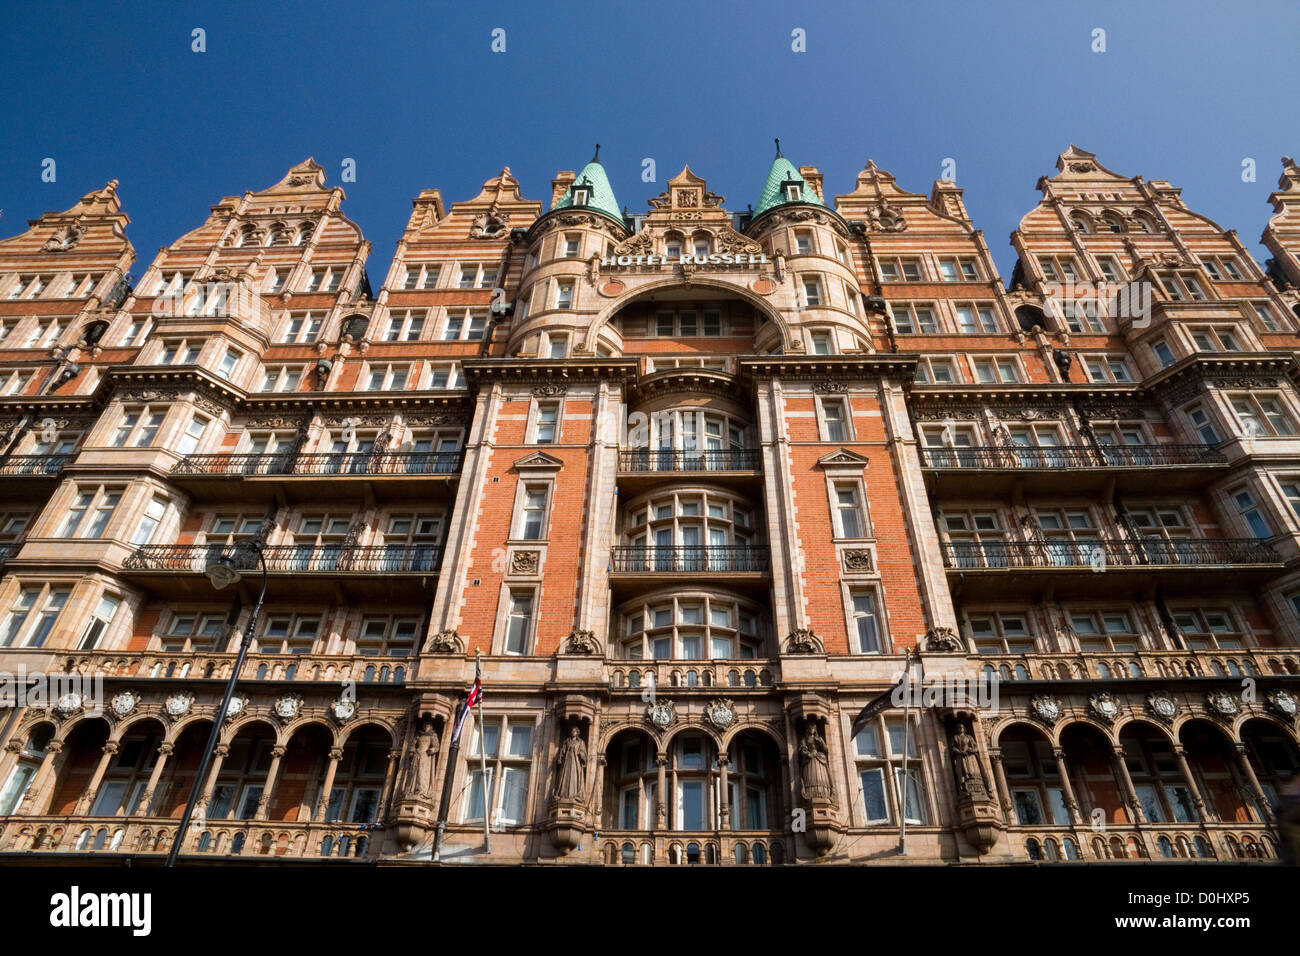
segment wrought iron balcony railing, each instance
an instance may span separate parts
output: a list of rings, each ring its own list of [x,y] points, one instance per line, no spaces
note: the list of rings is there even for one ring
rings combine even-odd
[[[71,456],[67,454],[36,454],[34,455],[13,455],[0,462],[0,476],[53,476],[59,473]]]
[[[461,451],[451,452],[364,452],[297,454],[291,452],[256,454],[209,454],[188,456],[173,466],[173,474],[238,477],[254,476],[409,475],[450,475],[459,473],[463,457]]]
[[[619,470],[625,472],[688,472],[711,471],[757,471],[761,469],[761,453],[756,449],[736,449],[681,451],[666,449],[633,449],[619,451]]]
[[[611,549],[611,571],[618,573],[688,573],[766,573],[770,567],[770,552],[768,546],[745,545],[741,546],[674,546],[652,547],[616,546]]]
[[[353,546],[337,544],[270,545],[262,551],[268,573],[329,572],[349,574],[432,573],[440,567],[441,547],[432,545]],[[234,550],[223,544],[201,545],[148,545],[140,547],[123,562],[124,569],[130,570],[202,573],[206,567],[224,554],[230,555],[242,570],[252,571],[257,569],[256,556],[243,550]]]
[[[1221,464],[1227,461],[1215,446],[1200,444],[1152,444],[1148,445],[1109,445],[1100,450],[1088,445],[1045,446],[1017,446],[921,447],[922,465],[931,468],[960,468],[983,469],[1032,468],[1152,467],[1175,465]]]
[[[1153,539],[1144,541],[1088,539],[1038,542],[1010,541],[951,542],[943,546],[945,566],[956,569],[1040,568],[1049,567],[1076,568],[1089,567],[1100,569],[1109,566],[1217,566],[1271,564],[1280,562],[1280,557],[1267,543],[1259,539]]]

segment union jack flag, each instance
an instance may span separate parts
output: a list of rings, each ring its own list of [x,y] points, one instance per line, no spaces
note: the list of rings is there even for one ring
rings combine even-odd
[[[460,713],[455,724],[451,744],[458,743],[466,719],[471,709],[481,701],[483,692],[482,687],[481,663],[476,657],[476,674],[474,683],[467,697],[465,704]]]

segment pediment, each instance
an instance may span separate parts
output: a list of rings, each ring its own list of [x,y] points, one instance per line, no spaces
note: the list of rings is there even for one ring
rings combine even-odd
[[[563,461],[543,452],[535,452],[515,461],[513,466],[517,470],[560,470],[563,466]]]
[[[818,459],[818,467],[841,467],[866,468],[869,463],[868,459],[856,453],[842,448]]]

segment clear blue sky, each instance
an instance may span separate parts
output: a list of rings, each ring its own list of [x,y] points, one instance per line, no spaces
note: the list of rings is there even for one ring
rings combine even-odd
[[[510,165],[528,197],[547,203],[553,173],[585,164],[596,141],[620,202],[638,212],[686,162],[737,210],[755,201],[778,137],[793,162],[820,166],[828,194],[848,192],[868,157],[896,175],[902,188],[925,193],[950,156],[975,222],[985,233],[1005,279],[1012,269],[1007,236],[1038,197],[1033,185],[1071,141],[1119,173],[1171,180],[1191,206],[1238,231],[1256,254],[1281,156],[1300,153],[1295,97],[1300,87],[1300,3],[1290,2],[851,2],[462,3],[320,2],[289,3],[6,3],[0,78],[4,120],[0,127],[0,236],[14,235],[43,211],[68,208],[81,195],[117,177],[141,271],[159,247],[199,224],[219,197],[270,186],[294,163],[313,155],[337,185],[344,157],[357,161],[344,208],[374,244],[368,271],[378,285],[419,189],[439,187],[448,202],[468,198],[504,165]],[[1249,156],[1259,164],[1256,183],[1241,182],[1241,162]],[[658,183],[640,181],[644,157],[656,159]],[[1091,31],[1105,28],[1107,53],[1091,52]],[[491,30],[506,30],[506,53],[491,52]],[[206,53],[191,52],[193,28],[206,29]],[[40,181],[45,157],[57,161],[57,182]],[[793,29],[806,30],[806,53],[791,51]]]

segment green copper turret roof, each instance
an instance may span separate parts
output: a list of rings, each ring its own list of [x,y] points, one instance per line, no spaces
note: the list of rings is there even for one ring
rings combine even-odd
[[[596,146],[596,154],[577,176],[575,184],[587,181],[592,188],[587,207],[598,211],[610,216],[619,222],[623,222],[623,216],[603,167],[598,161],[599,145]],[[573,206],[573,187],[571,186],[556,205],[556,209]]]
[[[778,139],[777,144],[777,154],[770,168],[758,201],[754,207],[753,218],[756,218],[770,209],[794,201],[786,199],[780,183],[792,180],[802,184],[802,202],[825,206],[821,199],[789,160],[781,153]]]

